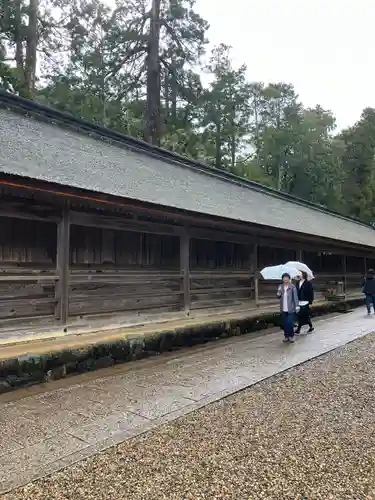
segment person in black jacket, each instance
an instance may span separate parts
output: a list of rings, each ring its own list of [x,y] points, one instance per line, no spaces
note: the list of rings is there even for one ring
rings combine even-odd
[[[312,305],[314,298],[314,292],[313,287],[311,281],[308,281],[307,273],[303,272],[297,278],[297,288],[298,296],[300,304],[300,310],[298,314],[298,324],[297,329],[295,333],[299,334],[303,325],[309,325],[309,329],[307,333],[311,333],[314,331],[314,327],[311,321],[310,314],[310,305]],[[306,304],[302,303],[306,302]]]
[[[371,315],[371,303],[373,304],[374,312],[375,314],[375,276],[374,278],[375,273],[373,269],[369,269],[367,275],[365,279],[362,283],[362,288],[364,295],[365,293],[366,304],[368,315]]]

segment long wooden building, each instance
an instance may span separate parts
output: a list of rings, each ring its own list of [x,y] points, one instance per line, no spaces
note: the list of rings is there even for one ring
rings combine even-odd
[[[146,316],[190,315],[212,311],[227,311],[251,308],[274,295],[274,287],[256,279],[256,271],[264,266],[296,259],[305,261],[317,274],[315,286],[321,291],[337,281],[344,281],[347,292],[358,290],[360,281],[367,267],[375,267],[375,232],[373,228],[314,205],[187,159],[120,134],[79,120],[54,110],[6,93],[0,93],[0,319],[2,324],[31,318],[66,324],[78,318],[125,316],[132,320]]]

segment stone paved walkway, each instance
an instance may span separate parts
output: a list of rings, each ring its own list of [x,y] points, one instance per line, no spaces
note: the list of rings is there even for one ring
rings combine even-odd
[[[280,331],[255,338],[250,336],[240,337],[198,349],[160,358],[156,363],[138,363],[133,370],[123,371],[119,368],[114,368],[109,377],[83,381],[70,387],[37,394],[9,403],[0,403],[0,420],[2,431],[0,435],[0,494],[69,465],[140,433],[144,432],[262,380],[365,335],[375,330],[375,317],[366,318],[362,309],[329,319],[325,318],[316,323],[316,332],[312,335],[302,335],[294,345],[283,345]]]

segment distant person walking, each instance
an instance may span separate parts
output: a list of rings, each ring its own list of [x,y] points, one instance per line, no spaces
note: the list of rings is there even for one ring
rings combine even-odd
[[[277,295],[280,300],[280,311],[282,315],[284,338],[284,342],[294,342],[294,315],[299,312],[299,306],[298,295],[296,287],[291,281],[291,276],[287,273],[282,274],[282,284],[278,287]]]
[[[310,326],[307,333],[311,333],[315,330],[311,321],[310,311],[310,307],[314,300],[314,292],[312,284],[309,280],[306,272],[301,272],[301,274],[297,276],[297,283],[296,285],[297,289],[300,308],[298,315],[298,325],[297,329],[295,333],[300,334],[302,326],[306,325]]]
[[[375,312],[375,273],[373,269],[369,269],[366,278],[363,280],[362,285],[362,290],[365,295],[366,304],[368,315],[371,315],[371,305],[372,303],[374,310],[374,314]]]

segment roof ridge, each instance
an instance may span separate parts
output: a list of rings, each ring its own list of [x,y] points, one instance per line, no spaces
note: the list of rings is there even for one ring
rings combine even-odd
[[[313,209],[372,229],[371,225],[352,217],[346,216],[336,211],[329,209],[317,204],[280,191],[220,169],[188,158],[181,155],[158,146],[153,145],[146,142],[105,127],[91,123],[85,120],[77,118],[70,114],[22,97],[0,89],[0,102],[3,106],[11,109],[22,110],[29,113],[56,121],[63,125],[74,126],[80,131],[94,134],[104,139],[110,139],[134,151],[143,153],[171,163],[197,171],[218,178],[232,184],[236,184],[261,193]]]

